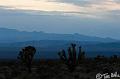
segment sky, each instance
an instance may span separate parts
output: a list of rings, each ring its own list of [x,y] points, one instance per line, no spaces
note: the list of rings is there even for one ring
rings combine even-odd
[[[104,37],[109,37],[117,39],[120,39],[120,15],[120,1],[118,0],[75,0],[0,0],[0,27],[3,28],[3,27],[8,28],[21,30],[28,31],[42,31],[50,33],[61,33],[66,34],[76,33],[93,36]]]

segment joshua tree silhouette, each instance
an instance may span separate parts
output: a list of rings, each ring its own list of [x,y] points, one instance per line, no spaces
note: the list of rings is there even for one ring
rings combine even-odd
[[[81,47],[79,47],[79,54],[77,55],[77,51],[76,51],[76,44],[71,44],[71,47],[68,48],[68,56],[66,56],[67,54],[66,53],[65,50],[62,50],[61,52],[58,53],[58,55],[60,56],[60,59],[65,62],[64,62],[67,66],[70,71],[70,72],[73,72],[75,69],[79,61],[80,62],[83,59],[83,57],[86,57],[84,56],[85,55],[85,52],[81,51]],[[77,57],[78,56],[78,57]]]
[[[31,69],[32,61],[36,51],[35,47],[29,46],[28,46],[24,48],[19,52],[18,58],[22,64],[23,64],[28,68],[28,72],[31,72]]]

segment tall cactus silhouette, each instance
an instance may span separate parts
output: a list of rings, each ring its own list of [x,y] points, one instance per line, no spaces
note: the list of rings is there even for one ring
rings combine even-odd
[[[70,71],[70,72],[73,72],[78,64],[78,62],[80,62],[83,59],[83,57],[86,57],[82,55],[85,55],[85,52],[84,52],[81,50],[81,47],[79,47],[79,52],[77,56],[77,51],[76,51],[76,44],[71,44],[71,46],[68,48],[68,56],[67,56],[67,53],[65,52],[65,50],[62,50],[61,52],[58,53],[58,55],[60,56],[60,59],[65,62],[64,62],[67,66]],[[78,56],[78,57],[77,57]]]
[[[81,61],[85,60],[85,51],[83,51],[81,45],[79,48],[78,58],[78,62],[81,63]]]
[[[18,58],[21,62],[23,64],[28,68],[28,72],[31,72],[31,67],[33,59],[34,56],[36,51],[35,47],[29,46],[28,46],[24,48],[19,52]]]

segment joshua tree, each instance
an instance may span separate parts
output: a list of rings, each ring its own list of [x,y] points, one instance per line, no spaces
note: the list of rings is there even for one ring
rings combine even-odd
[[[83,51],[81,45],[79,48],[78,61],[79,63],[85,59],[85,51]]]
[[[21,62],[23,64],[27,67],[29,72],[31,72],[31,67],[33,58],[36,51],[36,49],[35,48],[31,46],[28,46],[24,48],[19,52],[18,58]]]
[[[77,51],[76,51],[76,44],[71,44],[71,47],[68,48],[68,56],[66,56],[67,54],[66,53],[65,50],[62,50],[61,52],[58,53],[58,55],[60,56],[60,59],[65,62],[64,62],[67,66],[70,71],[70,72],[73,72],[75,70],[76,66],[77,66],[79,61],[82,60],[84,56],[83,55],[85,55],[85,52],[83,52],[81,51],[81,47],[79,47],[79,54],[77,55]],[[78,57],[77,57],[78,56]]]

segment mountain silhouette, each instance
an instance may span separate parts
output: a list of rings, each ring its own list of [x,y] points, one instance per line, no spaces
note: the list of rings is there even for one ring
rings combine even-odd
[[[89,41],[93,42],[91,41],[102,42],[114,42],[118,41],[118,40],[110,38],[103,38],[91,36],[84,35],[76,33],[74,34],[63,34],[49,33],[41,32],[43,31],[39,32],[33,31],[34,32],[21,31],[14,29],[0,28],[0,43],[7,43],[18,42],[31,41],[36,40],[34,41],[43,40],[66,40],[70,41],[68,40],[81,41]]]
[[[116,55],[120,55],[120,42],[103,43],[99,42],[90,42],[86,41],[88,42],[78,41],[73,41],[57,40],[41,40],[39,41],[29,41],[23,42],[7,43],[0,43],[0,58],[16,58],[16,57],[21,49],[22,48],[30,45],[35,47],[37,51],[36,54],[36,56],[34,57],[39,58],[58,58],[58,51],[62,50],[60,49],[66,49],[67,51],[67,47],[72,43],[73,43],[77,44],[77,46],[82,46],[82,49],[85,50],[87,56],[89,57],[93,57],[98,55],[102,55],[109,56],[116,54]]]
[[[34,45],[37,51],[36,56],[38,58],[57,58],[57,52],[61,50],[62,49],[66,48],[71,44],[69,43],[74,43],[78,45],[76,46],[82,46],[88,56],[95,56],[99,54],[105,55],[108,56],[115,54],[119,54],[120,52],[119,53],[120,48],[120,44],[119,40],[117,40],[110,38],[103,38],[91,36],[88,36],[80,34],[74,33],[76,34],[58,34],[52,33],[38,32],[34,31],[34,32],[21,31],[14,29],[0,28],[0,58],[16,58],[16,57],[18,54],[20,49],[26,46],[32,45],[33,47]]]

